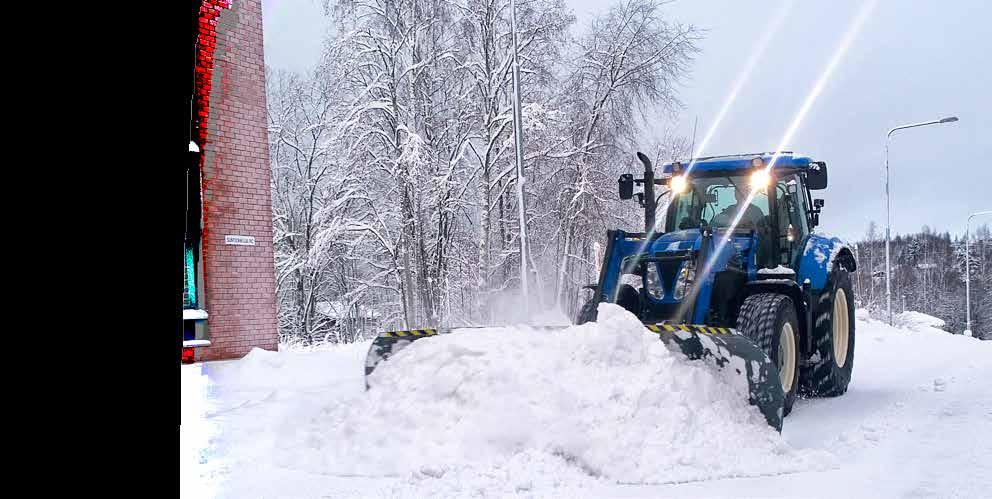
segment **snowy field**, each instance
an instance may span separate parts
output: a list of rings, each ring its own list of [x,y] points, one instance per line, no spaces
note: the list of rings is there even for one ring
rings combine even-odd
[[[611,305],[601,309],[599,322],[552,333],[517,327],[475,331],[419,340],[376,369],[366,393],[363,374],[367,342],[312,351],[252,352],[242,360],[182,365],[181,489],[183,497],[987,497],[992,487],[992,343],[932,329],[933,317],[904,313],[896,329],[857,313],[854,376],[847,394],[839,398],[798,400],[780,436],[714,370],[671,353],[631,315]]]

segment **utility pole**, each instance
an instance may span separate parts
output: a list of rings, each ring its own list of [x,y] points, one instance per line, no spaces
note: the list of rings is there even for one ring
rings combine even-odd
[[[966,329],[963,334],[967,336],[972,336],[970,314],[970,229],[970,220],[976,216],[992,214],[992,210],[988,210],[974,213],[970,215],[967,220],[965,237],[966,243]]]
[[[864,272],[858,272],[857,275],[857,288],[855,292],[857,294],[854,296],[864,296],[864,291],[862,286],[861,275]],[[855,261],[860,261],[859,245],[856,242],[854,245],[855,257]]]
[[[523,300],[524,312],[528,313],[529,301],[527,261],[527,246],[524,187],[525,183],[525,177],[523,169],[523,140],[521,98],[518,56],[518,44],[515,9],[515,0],[510,0],[511,18],[511,29],[513,50],[512,67],[513,101],[513,119],[517,180],[517,197],[519,220],[519,241],[521,289]]]
[[[898,130],[928,125],[948,123],[959,121],[957,117],[952,116],[942,119],[899,126],[893,128],[889,130],[886,136],[885,149],[885,188],[886,210],[886,243],[885,247],[886,263],[886,270],[885,274],[886,282],[886,296],[888,320],[889,324],[893,325],[891,305],[891,281],[890,258],[890,209],[889,186],[889,163],[888,159],[889,145],[889,140],[893,132]]]

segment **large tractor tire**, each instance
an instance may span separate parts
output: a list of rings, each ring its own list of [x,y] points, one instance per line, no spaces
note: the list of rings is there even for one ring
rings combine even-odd
[[[783,391],[785,395],[783,417],[790,413],[799,387],[799,326],[794,304],[788,296],[775,293],[758,293],[747,297],[741,307],[737,323],[738,332],[753,341],[771,360],[778,369]]]
[[[803,383],[803,392],[808,395],[827,397],[842,395],[847,390],[853,370],[855,338],[854,298],[849,271],[838,264],[829,275],[823,291],[814,298],[813,323],[813,349],[808,366],[804,368]]]
[[[617,297],[616,303],[634,314],[639,316],[640,310],[640,297],[638,291],[632,285],[625,284],[620,287]],[[577,324],[596,321],[598,313],[599,296],[593,295],[582,307],[579,312],[577,320]]]

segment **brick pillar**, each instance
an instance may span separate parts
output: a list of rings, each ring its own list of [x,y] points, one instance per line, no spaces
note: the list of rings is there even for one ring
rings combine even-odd
[[[198,359],[207,360],[241,357],[254,347],[276,350],[278,342],[276,315],[275,276],[272,234],[272,219],[262,29],[261,0],[234,0],[230,2],[205,0],[204,4],[224,4],[216,18],[216,47],[212,55],[213,66],[209,88],[209,117],[206,123],[206,143],[203,148],[203,267],[205,307],[208,313],[208,333],[212,346],[198,350]],[[254,245],[234,245],[224,243],[227,235],[249,236],[254,238]]]

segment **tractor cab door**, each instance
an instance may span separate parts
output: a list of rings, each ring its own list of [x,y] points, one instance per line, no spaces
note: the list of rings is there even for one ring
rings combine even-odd
[[[780,254],[777,263],[793,269],[797,268],[798,260],[801,255],[806,237],[809,233],[806,199],[800,177],[794,173],[778,177],[776,184],[776,194],[777,222],[778,226],[776,231],[779,242],[778,246]]]

